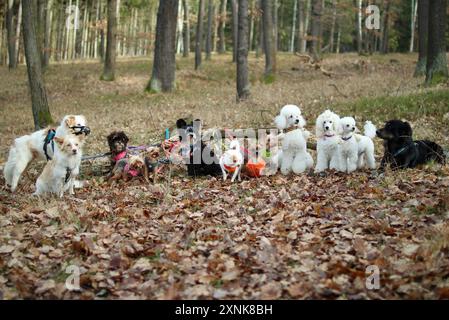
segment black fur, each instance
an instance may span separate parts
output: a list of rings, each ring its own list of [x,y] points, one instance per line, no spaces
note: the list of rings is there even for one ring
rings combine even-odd
[[[377,136],[384,140],[384,155],[380,165],[382,169],[389,163],[392,169],[405,168],[413,168],[419,165],[424,164],[432,160],[445,165],[445,156],[441,146],[434,142],[426,140],[422,140],[414,141],[412,137],[413,132],[409,123],[398,120],[391,120],[386,123],[384,128],[377,130]]]
[[[115,166],[115,162],[113,159],[116,155],[126,150],[129,140],[129,139],[126,134],[122,131],[114,131],[108,135],[107,139],[111,154],[111,164]]]
[[[208,175],[217,176],[222,174],[218,160],[213,151],[204,141],[197,141],[199,135],[195,131],[192,123],[188,124],[184,119],[178,119],[176,123],[178,129],[179,139],[183,145],[183,148],[187,148],[189,159],[186,159],[186,164],[189,176],[206,176]],[[213,160],[210,164],[205,163],[202,155],[209,154]],[[198,161],[200,159],[200,163],[193,163]],[[194,121],[200,121],[199,119]]]

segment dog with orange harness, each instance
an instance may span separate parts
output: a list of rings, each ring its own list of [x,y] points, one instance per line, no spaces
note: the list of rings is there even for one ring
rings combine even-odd
[[[241,172],[244,161],[244,157],[241,151],[240,145],[237,139],[233,139],[230,143],[229,149],[221,155],[219,162],[223,175],[223,180],[226,181],[228,174],[232,174],[231,182],[234,182],[237,177],[240,182],[241,178]]]

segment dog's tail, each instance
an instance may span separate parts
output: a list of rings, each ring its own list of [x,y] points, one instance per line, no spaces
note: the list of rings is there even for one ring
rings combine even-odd
[[[366,121],[364,127],[364,135],[372,139],[376,136],[376,128],[374,124],[370,121]]]
[[[17,151],[15,146],[11,146],[9,154],[8,159],[4,166],[3,172],[5,180],[8,185],[11,185],[12,181],[13,173],[17,160]]]

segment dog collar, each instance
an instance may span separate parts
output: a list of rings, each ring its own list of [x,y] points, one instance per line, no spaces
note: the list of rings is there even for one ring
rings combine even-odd
[[[299,129],[297,126],[293,126],[286,129],[284,129],[284,133],[286,133]]]
[[[116,155],[116,156],[112,159],[116,162],[126,157],[127,151],[125,151],[127,150],[123,151]]]
[[[237,167],[227,166],[229,165],[224,165],[225,169],[230,172],[232,173],[236,171],[235,170],[237,169]]]
[[[324,137],[330,138],[336,136],[334,134],[330,135],[325,134]]]
[[[348,137],[346,137],[346,138],[342,136],[342,138],[341,136],[342,140],[347,141],[353,137],[353,135],[352,135]]]

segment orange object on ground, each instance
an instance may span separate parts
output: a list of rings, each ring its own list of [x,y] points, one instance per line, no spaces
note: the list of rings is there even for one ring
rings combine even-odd
[[[245,166],[245,174],[251,177],[260,177],[261,175],[262,170],[265,168],[266,164],[264,160],[262,159],[258,162],[253,162],[249,160],[248,159],[248,163]]]

